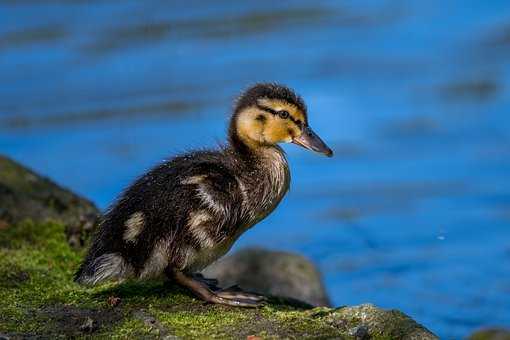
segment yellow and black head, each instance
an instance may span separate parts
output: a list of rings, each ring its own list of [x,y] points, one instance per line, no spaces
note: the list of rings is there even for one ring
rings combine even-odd
[[[231,138],[237,137],[250,148],[255,148],[272,145],[283,142],[296,144],[331,157],[333,152],[308,125],[307,110],[304,101],[289,88],[278,84],[264,83],[253,86],[245,91],[237,101],[230,127],[230,134]]]

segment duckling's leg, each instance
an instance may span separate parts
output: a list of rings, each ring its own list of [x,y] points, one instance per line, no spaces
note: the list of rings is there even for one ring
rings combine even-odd
[[[176,269],[167,268],[166,273],[179,284],[189,289],[198,297],[203,300],[211,303],[242,307],[257,307],[263,304],[264,297],[253,294],[238,292],[220,290],[215,292],[210,289],[207,284],[191,277]]]

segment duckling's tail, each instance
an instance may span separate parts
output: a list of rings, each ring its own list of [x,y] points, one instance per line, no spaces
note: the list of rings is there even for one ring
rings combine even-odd
[[[131,275],[133,272],[132,266],[118,253],[107,253],[100,256],[93,258],[88,257],[82,264],[74,276],[74,281],[83,285],[95,285],[106,280],[117,279],[123,279]]]

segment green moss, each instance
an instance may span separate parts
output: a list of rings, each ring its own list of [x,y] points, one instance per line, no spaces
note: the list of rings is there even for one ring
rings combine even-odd
[[[0,278],[0,302],[1,328],[5,331],[29,333],[35,332],[40,328],[48,325],[38,323],[37,311],[46,305],[55,303],[80,304],[84,302],[95,303],[83,289],[77,289],[70,279],[73,271],[80,260],[80,255],[70,250],[65,241],[62,225],[51,223],[37,225],[28,221],[3,231],[0,235]]]
[[[94,288],[86,288],[79,286],[72,281],[73,274],[83,255],[83,251],[76,251],[70,248],[66,241],[63,225],[51,222],[40,224],[25,221],[0,232],[0,331],[13,335],[35,335],[49,337],[60,335],[79,338],[91,335],[107,338],[150,338],[176,336],[185,339],[206,338],[235,339],[253,335],[265,338],[353,338],[348,331],[362,322],[354,310],[321,308],[311,309],[305,304],[295,301],[272,298],[267,306],[257,309],[242,309],[206,304],[193,298],[181,288],[162,281],[141,282],[127,282],[119,285],[111,283]],[[373,326],[375,339],[384,339],[398,331],[405,332],[416,325],[402,314],[377,310],[372,312],[385,318],[388,328]]]
[[[153,330],[148,326],[144,324],[141,320],[130,318],[126,318],[124,321],[115,327],[112,328],[108,335],[111,339],[125,339],[129,338],[133,339],[141,338],[151,335],[158,336],[159,332]]]

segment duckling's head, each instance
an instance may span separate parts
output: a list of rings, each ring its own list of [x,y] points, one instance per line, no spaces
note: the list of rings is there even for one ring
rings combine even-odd
[[[232,141],[238,139],[248,147],[252,149],[256,149],[282,143],[293,143],[331,157],[333,152],[308,125],[307,112],[306,106],[302,98],[289,88],[282,85],[270,83],[263,83],[252,86],[241,95],[236,104],[229,131]]]

